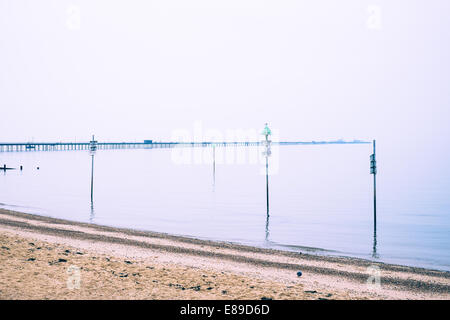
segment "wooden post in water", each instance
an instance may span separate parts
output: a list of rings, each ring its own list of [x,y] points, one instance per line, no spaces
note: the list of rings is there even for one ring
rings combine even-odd
[[[370,173],[373,174],[374,201],[373,206],[374,204],[374,230],[376,233],[376,225],[377,221],[376,216],[376,176],[377,172],[376,155],[376,140],[373,140],[373,153],[370,158]]]
[[[97,140],[96,142],[93,134],[89,147],[91,156],[91,206],[93,203],[93,188],[94,170],[94,158],[97,148]]]
[[[266,199],[267,217],[269,217],[269,188],[268,169],[268,157],[269,157],[271,153],[270,146],[271,142],[269,139],[270,134],[271,136],[271,131],[269,128],[267,122],[264,129],[262,133],[265,137],[265,139],[263,142],[266,148],[264,152],[264,153],[266,160]]]
[[[93,201],[93,181],[94,165],[94,154],[91,154],[92,161],[91,164],[91,205]]]
[[[213,187],[215,187],[215,161],[216,163],[215,158],[215,144],[213,144]]]
[[[268,153],[266,156],[266,201],[267,213],[267,217],[269,217],[269,188],[268,171]]]

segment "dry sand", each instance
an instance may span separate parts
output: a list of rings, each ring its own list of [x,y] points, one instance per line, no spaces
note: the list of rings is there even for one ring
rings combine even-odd
[[[227,243],[200,240],[157,233],[114,228],[84,223],[79,223],[0,209],[0,299],[267,299],[450,299],[450,273],[425,269],[377,263],[359,259],[321,256],[265,249]],[[380,285],[368,284],[366,280],[378,271],[380,276]],[[298,269],[302,271],[302,277],[297,276]]]

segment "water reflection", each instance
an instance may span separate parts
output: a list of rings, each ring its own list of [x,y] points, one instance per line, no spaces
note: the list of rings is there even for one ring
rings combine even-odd
[[[89,219],[90,223],[92,223],[95,217],[95,214],[93,201],[91,201],[90,213],[90,217]]]
[[[373,240],[372,257],[375,258],[379,258],[379,256],[377,252],[377,240],[376,225],[374,229]]]
[[[379,256],[377,253],[377,232],[376,215],[376,204],[374,207],[374,223],[373,240],[372,257],[374,258],[378,258]],[[376,203],[375,201],[374,203]]]
[[[374,195],[374,218],[373,225],[374,223],[373,240],[372,257],[374,258],[378,258],[379,256],[377,253],[377,226],[376,213],[377,215],[376,208],[376,198]],[[374,177],[375,179],[375,174]],[[374,186],[375,188],[375,185]]]
[[[270,233],[269,228],[270,216],[269,211],[270,213],[269,206],[269,179],[268,170],[269,158],[271,154],[270,143],[271,142],[266,139],[267,144],[266,142],[265,151],[264,149],[263,154],[265,157],[265,165],[266,185],[266,219],[265,234],[265,238],[266,242],[269,241],[269,237]]]

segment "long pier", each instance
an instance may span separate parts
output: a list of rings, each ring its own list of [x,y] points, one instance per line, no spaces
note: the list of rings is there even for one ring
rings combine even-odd
[[[185,147],[211,147],[212,145],[220,147],[235,146],[256,146],[263,145],[264,142],[246,141],[242,142],[149,142],[96,142],[97,149],[101,150],[118,149],[143,149],[162,148]],[[89,150],[91,142],[57,142],[47,143],[43,142],[39,143],[29,142],[25,142],[21,143],[0,143],[0,152],[18,152],[41,151],[58,151],[81,150]],[[369,142],[357,140],[347,142],[339,140],[337,141],[306,141],[308,142],[296,141],[272,142],[272,145],[305,145],[328,144],[368,144],[372,142]]]

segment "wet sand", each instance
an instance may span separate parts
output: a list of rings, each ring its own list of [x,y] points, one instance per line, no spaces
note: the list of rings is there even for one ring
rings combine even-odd
[[[322,256],[258,248],[221,242],[207,241],[158,233],[115,228],[44,217],[0,209],[0,299],[320,299],[450,299],[450,273],[446,272],[372,262],[360,259]],[[380,282],[367,280],[379,275]],[[297,276],[298,271],[302,272],[301,277]]]

